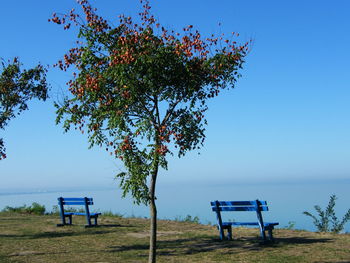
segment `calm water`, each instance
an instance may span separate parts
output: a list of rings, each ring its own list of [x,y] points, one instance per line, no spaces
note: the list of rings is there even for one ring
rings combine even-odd
[[[296,184],[277,184],[273,185],[269,184],[249,185],[245,184],[231,185],[197,185],[193,184],[187,185],[159,185],[158,190],[158,217],[164,219],[173,219],[190,215],[199,217],[202,223],[216,223],[215,214],[211,212],[209,202],[213,200],[252,200],[256,199],[267,200],[269,205],[270,211],[264,213],[264,221],[279,222],[281,227],[285,227],[291,222],[295,222],[295,229],[306,229],[311,231],[315,231],[311,218],[304,216],[301,212],[306,211],[314,213],[313,205],[318,204],[323,208],[327,206],[330,194],[336,194],[338,198],[336,205],[336,211],[338,218],[341,218],[350,207],[350,181],[343,181],[345,182],[310,184],[312,183]],[[7,206],[19,206],[24,204],[29,205],[33,202],[37,202],[46,206],[47,210],[51,210],[53,206],[57,204],[57,197],[61,196],[68,197],[93,197],[95,202],[94,210],[99,211],[110,211],[128,216],[148,217],[148,208],[144,206],[138,206],[134,204],[130,198],[121,199],[121,190],[113,189],[101,190],[65,191],[19,194],[17,193],[0,193],[0,210]],[[246,220],[254,220],[255,216],[253,213],[245,212],[225,213],[225,219]],[[345,227],[346,232],[350,232],[350,222]]]

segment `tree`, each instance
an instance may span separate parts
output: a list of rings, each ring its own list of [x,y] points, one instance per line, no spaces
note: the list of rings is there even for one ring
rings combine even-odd
[[[118,26],[113,26],[96,12],[86,0],[79,0],[84,16],[82,16],[73,9],[69,14],[61,15],[54,14],[50,21],[62,25],[68,30],[74,24],[79,30],[77,46],[73,48],[55,65],[65,71],[71,66],[75,66],[72,79],[67,83],[71,94],[60,103],[56,103],[57,109],[57,123],[64,122],[63,126],[66,132],[72,126],[88,133],[90,147],[97,145],[105,147],[111,154],[123,161],[126,171],[117,175],[124,195],[131,193],[136,203],[143,203],[150,206],[150,245],[149,262],[156,262],[156,239],[157,215],[155,190],[159,168],[167,169],[167,155],[176,152],[179,157],[185,155],[188,151],[200,148],[204,143],[206,121],[204,115],[207,109],[207,100],[218,95],[221,89],[233,86],[240,74],[238,72],[242,67],[248,44],[238,45],[232,40],[223,39],[223,36],[203,39],[198,30],[194,30],[192,25],[185,27],[181,34],[166,29],[159,24],[150,12],[149,1],[141,1],[143,7],[138,24],[131,18],[120,14]]]
[[[13,60],[6,63],[2,60],[2,70],[0,74],[0,129],[4,129],[8,125],[9,121],[19,115],[28,108],[27,102],[32,99],[36,98],[45,101],[48,97],[47,93],[49,87],[46,81],[46,69],[40,64],[31,69],[21,69],[22,65],[16,57]],[[4,144],[3,138],[0,138],[0,160],[6,158],[6,150]]]

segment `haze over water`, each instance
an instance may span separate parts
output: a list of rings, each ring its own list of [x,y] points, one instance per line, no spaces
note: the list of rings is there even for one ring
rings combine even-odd
[[[340,220],[350,206],[348,200],[348,190],[350,186],[350,180],[343,180],[334,182],[325,181],[317,183],[313,182],[293,183],[265,183],[249,184],[240,183],[202,184],[160,184],[158,188],[158,219],[170,219],[183,218],[189,215],[199,217],[201,223],[209,223],[214,224],[216,220],[215,214],[211,211],[209,202],[215,200],[250,200],[259,199],[268,201],[270,211],[264,213],[265,222],[280,222],[279,227],[287,227],[292,221],[297,229],[316,230],[312,223],[312,219],[302,214],[303,210],[316,214],[313,206],[317,204],[323,209],[327,206],[330,194],[336,194],[338,198],[336,202],[336,214]],[[51,210],[57,203],[58,196],[69,197],[94,197],[94,203],[93,210],[104,211],[110,211],[127,216],[149,217],[148,207],[135,205],[130,198],[121,199],[121,190],[116,189],[82,190],[68,190],[41,192],[24,193],[20,194],[8,191],[0,193],[0,210],[7,206],[19,206],[25,204],[29,205],[33,202],[37,202],[46,206],[47,210]],[[224,218],[229,219],[255,221],[255,213],[239,212],[233,213],[224,213]],[[345,231],[350,232],[350,222],[345,226]]]

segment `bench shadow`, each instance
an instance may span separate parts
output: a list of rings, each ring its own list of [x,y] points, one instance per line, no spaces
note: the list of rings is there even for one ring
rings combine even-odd
[[[102,225],[98,225],[97,228],[110,228],[119,227],[117,228],[122,227],[135,227],[132,225],[128,225],[112,224],[104,224]]]
[[[58,232],[50,231],[52,232],[47,232],[32,234],[9,235],[0,235],[0,237],[11,238],[28,239],[32,239],[51,238],[56,238],[72,236],[81,236],[92,235],[105,234],[109,232],[110,231],[90,231],[85,233],[83,232],[75,233],[77,232]]]
[[[25,251],[23,252],[13,253],[9,255],[5,256],[9,258],[14,257],[29,256],[27,255],[34,256],[38,256],[51,254],[49,255],[59,255],[70,254],[70,252],[52,252],[52,251],[48,253],[32,251]]]
[[[217,238],[188,238],[172,240],[161,240],[157,241],[157,254],[165,256],[181,256],[214,251],[221,249],[225,249],[221,254],[229,254],[233,253],[232,249],[236,250],[259,251],[263,250],[266,248],[277,247],[281,247],[292,244],[303,244],[322,243],[331,242],[333,239],[323,238],[303,238],[297,237],[283,238],[279,238],[274,242],[261,242],[255,238],[245,238],[235,239],[231,241],[222,241]],[[123,252],[133,250],[145,250],[145,254],[149,248],[148,244],[144,245],[137,244],[139,245],[125,245],[109,247],[111,253],[118,252]]]
[[[88,231],[70,232],[66,232],[48,231],[40,233],[28,234],[0,234],[0,238],[13,238],[30,239],[51,238],[56,238],[72,236],[79,236],[96,235],[103,234],[112,233],[116,232],[114,228],[119,228],[130,227],[130,225],[111,224],[107,224],[105,225],[99,225],[95,227],[90,227],[89,226]],[[62,228],[70,228],[70,226],[65,226]],[[84,226],[82,226],[82,229],[84,229]]]
[[[298,237],[289,237],[287,238],[279,238],[275,240],[277,241],[276,243],[280,245],[287,244],[305,244],[320,243],[324,243],[331,242],[334,240],[330,238],[310,238],[302,237],[304,238]]]

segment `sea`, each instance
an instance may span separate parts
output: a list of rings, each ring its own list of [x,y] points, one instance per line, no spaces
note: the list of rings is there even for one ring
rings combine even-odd
[[[204,224],[216,224],[216,218],[215,213],[211,211],[210,201],[219,200],[267,200],[269,207],[269,211],[263,213],[265,222],[280,222],[278,227],[312,231],[316,231],[312,218],[302,214],[305,210],[317,216],[314,206],[318,205],[324,210],[328,204],[330,195],[335,194],[337,198],[335,209],[337,217],[341,219],[350,207],[350,180],[310,182],[269,183],[236,183],[171,183],[158,185],[157,194],[158,219],[184,220],[188,215],[192,218],[198,217],[200,222]],[[49,213],[57,203],[57,197],[93,197],[94,201],[93,211],[115,213],[127,217],[136,217],[149,218],[149,208],[143,205],[136,205],[131,197],[122,198],[122,191],[116,186],[94,189],[58,189],[14,190],[8,189],[0,191],[0,211],[7,206],[15,206],[30,205],[34,202],[44,205]],[[249,212],[224,212],[224,220],[247,221],[254,221],[256,214]],[[343,232],[350,233],[350,223],[348,221]]]

